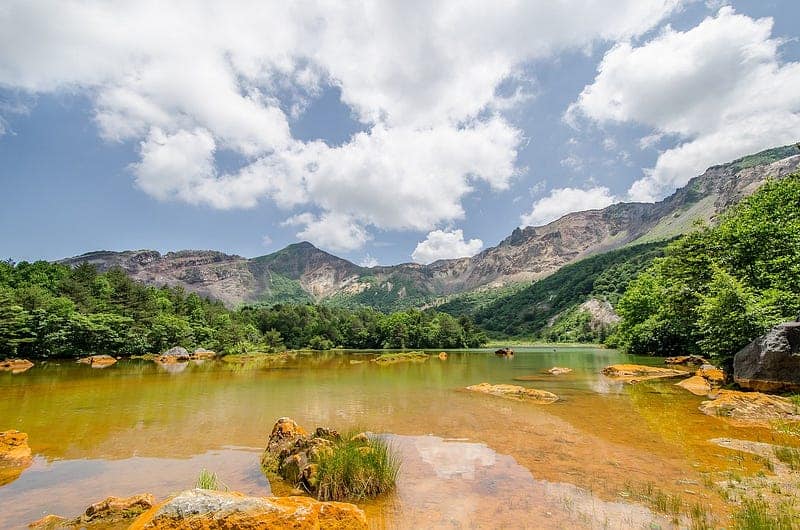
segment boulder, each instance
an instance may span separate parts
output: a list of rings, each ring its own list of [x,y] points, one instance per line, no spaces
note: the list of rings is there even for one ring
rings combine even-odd
[[[508,347],[507,347],[496,350],[495,353],[496,355],[501,356],[510,357],[514,355],[514,350]]]
[[[692,374],[686,371],[656,367],[641,365],[625,364],[609,365],[601,371],[607,377],[632,384],[647,380],[681,377],[687,377]]]
[[[713,387],[718,387],[725,383],[725,374],[721,369],[709,364],[703,364],[694,375],[704,378]]]
[[[140,494],[125,498],[110,497],[89,506],[83,514],[73,519],[68,519],[55,515],[48,515],[34,522],[29,524],[29,528],[41,530],[125,528],[134,519],[154,506],[155,500],[152,494]]]
[[[733,374],[735,382],[741,387],[747,389],[767,392],[782,391],[795,391],[800,390],[800,322],[789,322],[775,326],[765,334],[751,342],[735,355],[733,365]]]
[[[131,530],[159,529],[182,530],[250,529],[289,528],[297,530],[327,529],[334,530],[355,529],[367,529],[366,517],[363,511],[353,504],[337,502],[322,502],[306,497],[251,497],[235,492],[224,492],[195,489],[185,491],[154,507],[137,518],[130,527]]]
[[[547,370],[547,372],[551,375],[561,375],[573,372],[573,369],[565,367],[553,367]]]
[[[492,384],[484,382],[479,384],[466,387],[467,390],[497,396],[533,402],[541,404],[549,404],[558,401],[558,396],[550,392],[541,390],[527,388],[515,385],[505,384]]]
[[[712,388],[710,383],[704,378],[698,375],[694,375],[675,384],[681,387],[696,395],[703,396],[708,395]]]
[[[216,352],[204,349],[205,348],[196,348],[190,356],[192,360],[206,360],[213,359],[217,356]]]
[[[9,371],[15,374],[21,373],[26,371],[33,367],[34,363],[26,359],[6,359],[0,363],[0,371]]]
[[[703,357],[696,355],[686,355],[682,356],[667,357],[664,362],[664,363],[668,365],[685,365],[683,366],[694,365],[698,366],[708,363]]]
[[[99,355],[94,355],[81,358],[76,362],[84,364],[89,364],[93,368],[104,368],[112,365],[116,363],[118,359],[108,355],[103,354]]]
[[[773,420],[800,420],[798,413],[797,406],[790,400],[782,397],[755,392],[744,392],[729,390],[720,390],[714,399],[702,402],[699,408],[705,414],[712,416],[723,417],[746,422],[767,423]]]
[[[28,434],[16,430],[0,431],[0,486],[10,483],[17,479],[25,469],[26,469],[33,463],[31,450],[28,444]]]
[[[191,361],[191,356],[185,348],[179,347],[174,347],[166,351],[156,358],[156,361],[165,364],[185,362]]]
[[[438,358],[441,360],[447,360],[448,356],[448,354],[447,353],[442,351],[438,354]]]

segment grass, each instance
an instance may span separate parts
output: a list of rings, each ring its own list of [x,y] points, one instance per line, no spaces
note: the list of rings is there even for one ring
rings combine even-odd
[[[734,514],[733,519],[733,528],[736,530],[793,530],[798,528],[797,514],[792,506],[788,504],[784,504],[778,507],[776,511],[771,511],[767,502],[762,499],[748,499],[743,501],[741,509]]]
[[[791,447],[779,446],[775,446],[774,451],[776,457],[782,462],[786,464],[794,471],[800,469],[800,450]]]
[[[416,351],[410,352],[384,353],[374,359],[375,362],[383,365],[404,362],[423,362],[428,360],[429,356],[424,353]]]
[[[330,451],[320,452],[317,461],[317,499],[324,501],[359,500],[375,497],[394,488],[401,463],[393,448],[383,439],[372,437],[366,440],[355,433],[350,433],[334,441]]]
[[[227,491],[228,487],[217,477],[216,473],[211,472],[206,469],[202,469],[196,481],[195,487],[200,489],[220,491]]]

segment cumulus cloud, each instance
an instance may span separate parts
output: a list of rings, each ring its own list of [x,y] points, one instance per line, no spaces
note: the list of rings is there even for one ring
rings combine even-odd
[[[378,6],[362,2],[160,2],[87,3],[74,1],[12,0],[0,8],[0,85],[32,95],[65,90],[87,94],[94,103],[93,118],[107,141],[138,141],[141,158],[131,166],[138,188],[160,200],[175,200],[222,209],[252,208],[265,201],[287,210],[288,224],[300,226],[299,236],[332,249],[354,249],[370,239],[370,228],[428,230],[464,217],[462,199],[480,180],[497,190],[505,189],[517,173],[516,156],[524,136],[502,113],[531,97],[533,82],[518,73],[526,62],[601,41],[628,39],[648,31],[681,5],[679,0],[619,0],[613,10],[593,0],[562,2],[528,2],[502,6],[458,1],[386,3]],[[327,87],[335,87],[365,130],[338,147],[293,138],[289,124]],[[223,172],[214,159],[219,152],[231,152],[244,160],[240,168]]]
[[[412,254],[412,258],[415,262],[428,264],[441,259],[448,259],[471,256],[479,252],[483,246],[483,241],[479,239],[464,240],[463,230],[456,229],[451,231],[437,230],[431,231],[427,236],[425,240],[418,243]]]
[[[694,28],[681,32],[668,27],[660,34],[639,46],[626,42],[615,45],[603,58],[594,81],[584,89],[568,112],[568,117],[573,120],[583,116],[597,122],[636,122],[651,127],[655,133],[642,139],[641,145],[645,148],[666,134],[679,137],[679,145],[661,153],[654,167],[630,187],[629,195],[633,200],[650,201],[663,197],[711,165],[733,159],[765,148],[796,141],[800,130],[800,62],[782,62],[779,54],[780,40],[771,37],[773,22],[771,18],[754,19],[737,13],[730,7],[722,7],[716,16],[707,18]]]
[[[534,202],[530,212],[521,216],[521,226],[541,226],[556,220],[570,212],[604,208],[617,200],[606,187],[598,186],[586,189],[581,189],[568,187],[552,190],[549,195]]]

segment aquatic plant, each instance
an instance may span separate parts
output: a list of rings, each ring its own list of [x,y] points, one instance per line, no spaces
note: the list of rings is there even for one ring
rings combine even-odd
[[[200,489],[222,491],[228,491],[228,487],[217,477],[216,473],[211,472],[204,467],[200,472],[196,482],[195,487]]]
[[[410,352],[384,353],[374,359],[375,362],[383,365],[404,362],[423,362],[428,360],[429,356],[422,352],[414,351]]]
[[[317,459],[317,499],[325,501],[358,500],[374,497],[394,489],[400,466],[400,460],[393,447],[385,440],[374,436],[368,438],[362,434],[351,432],[334,441],[329,451],[320,452]]]

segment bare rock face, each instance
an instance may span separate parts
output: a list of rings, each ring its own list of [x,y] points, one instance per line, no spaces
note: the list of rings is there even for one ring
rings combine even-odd
[[[734,379],[739,386],[746,389],[769,392],[780,391],[795,391],[800,389],[800,322],[789,322],[776,326],[760,337],[756,339],[736,354],[734,358]]]
[[[30,447],[28,445],[28,434],[16,430],[0,431],[0,487],[17,479],[25,469],[29,467],[32,463],[32,455]]]
[[[548,404],[556,402],[559,399],[557,395],[547,391],[527,388],[515,385],[505,384],[499,384],[493,385],[489,383],[481,383],[479,384],[466,387],[467,390],[502,397],[510,398],[542,404]]]
[[[366,516],[363,511],[353,504],[337,502],[322,502],[306,497],[249,497],[237,492],[224,492],[196,489],[183,492],[144,513],[130,526],[131,530],[159,529],[180,530],[208,530],[289,528],[297,530],[316,530],[320,529],[339,530],[351,529],[356,530],[367,530]]]

